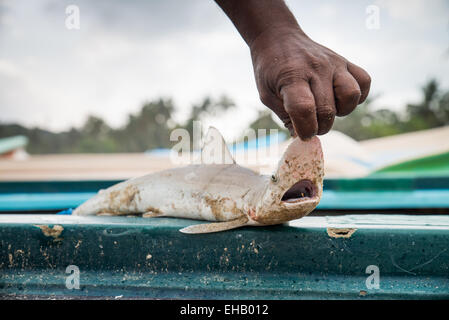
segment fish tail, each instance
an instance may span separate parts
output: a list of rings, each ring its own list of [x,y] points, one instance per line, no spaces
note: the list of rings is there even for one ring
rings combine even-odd
[[[73,209],[72,215],[85,216],[90,215],[94,215],[100,212],[100,208],[98,198],[97,200],[95,197],[83,203],[74,210]]]

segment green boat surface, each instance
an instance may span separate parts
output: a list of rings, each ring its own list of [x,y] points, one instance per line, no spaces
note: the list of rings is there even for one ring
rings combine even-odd
[[[0,294],[4,297],[47,297],[65,299],[95,297],[109,298],[180,299],[420,299],[449,299],[449,216],[365,215],[350,215],[335,217],[307,217],[282,226],[243,228],[215,234],[193,235],[182,234],[178,230],[193,223],[189,220],[164,218],[149,219],[138,217],[88,217],[45,215],[0,215],[0,275]],[[79,271],[79,289],[66,287],[66,282],[74,265]],[[372,287],[369,282],[373,268],[378,268],[379,288]]]
[[[437,154],[419,158],[406,161],[394,164],[381,168],[374,172],[371,176],[381,176],[386,174],[391,177],[394,175],[402,175],[406,174],[416,176],[424,176],[428,177],[433,176],[449,176],[449,152],[445,152],[443,153]]]
[[[98,191],[119,181],[64,181],[0,182],[0,297],[8,299],[285,299],[449,299],[449,177],[385,175],[358,179],[329,179],[325,181],[325,188],[320,206],[310,215],[286,225],[263,227],[247,227],[213,234],[189,235],[180,233],[179,229],[202,221],[168,218],[116,217],[84,217],[55,214],[59,210],[75,206]],[[79,275],[79,287],[72,287],[70,280]]]

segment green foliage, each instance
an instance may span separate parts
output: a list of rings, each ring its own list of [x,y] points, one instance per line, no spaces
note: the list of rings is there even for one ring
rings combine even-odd
[[[235,105],[228,97],[223,96],[216,101],[207,97],[198,105],[193,105],[190,117],[184,125],[176,124],[172,118],[175,108],[171,99],[159,99],[145,103],[137,114],[129,115],[127,123],[121,128],[113,129],[102,119],[92,115],[88,117],[83,126],[79,129],[73,128],[65,132],[55,133],[37,128],[30,129],[17,124],[0,124],[0,138],[18,135],[25,135],[30,139],[26,150],[32,154],[61,153],[100,153],[123,152],[142,152],[150,149],[171,147],[173,143],[169,140],[171,130],[175,127],[187,129],[191,133],[193,129],[193,120],[199,120],[206,115],[218,115]]]
[[[73,128],[65,132],[55,133],[37,128],[29,128],[16,124],[0,124],[0,138],[18,135],[25,135],[30,139],[26,150],[33,154],[58,153],[97,153],[120,152],[141,152],[156,148],[170,148],[173,143],[169,141],[170,133],[173,128],[183,128],[187,130],[193,139],[193,121],[202,120],[207,116],[219,116],[228,111],[235,106],[234,102],[225,95],[216,100],[209,97],[204,98],[200,103],[193,105],[187,121],[183,124],[176,124],[172,117],[176,109],[171,99],[159,99],[145,103],[138,113],[129,115],[127,123],[121,128],[116,129],[109,127],[103,119],[91,115],[80,129]],[[340,131],[358,140],[362,140],[449,125],[449,91],[443,91],[436,80],[429,80],[422,89],[422,98],[419,103],[406,105],[402,112],[396,112],[389,109],[373,109],[374,98],[369,99],[348,116],[336,119],[333,129]],[[249,126],[253,129],[277,129],[284,132],[288,135],[288,131],[280,126],[273,120],[271,112],[267,110],[259,113],[257,118]]]
[[[142,152],[149,149],[166,147],[170,146],[169,136],[170,130],[168,123],[170,122],[174,108],[171,100],[166,100],[161,99],[144,104],[139,113],[135,115],[130,115],[127,124],[122,128],[114,129],[108,126],[103,119],[93,116],[89,116],[83,126],[79,129],[73,128],[69,131],[56,134],[48,131],[36,128],[30,129],[14,124],[10,125],[6,124],[0,125],[0,137],[4,137],[22,134],[29,138],[28,152],[34,154],[57,153],[99,153],[122,152]]]
[[[188,119],[183,126],[179,125],[178,124],[178,128],[182,128],[186,129],[189,133],[191,138],[191,145],[194,145],[194,138],[193,131],[194,121],[199,121],[203,119],[207,115],[215,116],[215,117],[219,116],[230,109],[235,107],[235,103],[231,99],[224,95],[222,95],[219,100],[215,101],[208,97],[204,98],[200,104],[193,105],[191,111],[190,115]]]
[[[279,126],[273,119],[272,116],[273,113],[268,110],[264,110],[259,112],[257,119],[252,122],[249,126],[250,128],[255,130],[257,132],[258,129],[266,129],[268,134],[270,129],[276,129],[288,135],[290,135],[289,134],[288,130],[284,127]]]
[[[372,103],[374,99],[368,99],[361,105],[356,108],[349,116],[342,118],[337,118],[332,129],[340,131],[352,137],[357,140],[362,140],[427,129],[449,125],[449,91],[442,92],[436,80],[432,78],[422,89],[422,100],[416,104],[407,104],[405,110],[401,113],[386,109],[373,110]]]
[[[422,89],[423,97],[421,102],[417,104],[408,104],[406,108],[411,126],[417,130],[424,129],[430,127],[440,127],[449,124],[449,92],[442,93],[436,80],[432,78]]]
[[[344,118],[336,118],[333,129],[344,133],[352,137],[357,140],[363,140],[377,137],[397,134],[402,132],[398,126],[399,116],[395,112],[386,109],[372,110],[372,103],[373,99],[367,99],[364,103],[359,106],[348,116]]]
[[[127,123],[123,129],[115,131],[112,136],[119,145],[122,152],[141,152],[149,149],[169,147],[170,143],[169,139],[171,130],[169,124],[172,120],[172,114],[175,109],[171,100],[166,100],[160,99],[158,100],[144,104],[144,105],[139,113],[135,115],[130,115]]]

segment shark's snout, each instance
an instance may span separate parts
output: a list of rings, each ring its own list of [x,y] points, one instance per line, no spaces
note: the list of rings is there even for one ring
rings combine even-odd
[[[317,136],[307,141],[303,141],[297,138],[291,142],[280,161],[275,174],[276,179],[267,180],[267,187],[251,219],[261,224],[277,224],[300,218],[310,213],[319,203],[322,193],[323,175],[323,155],[320,142]]]

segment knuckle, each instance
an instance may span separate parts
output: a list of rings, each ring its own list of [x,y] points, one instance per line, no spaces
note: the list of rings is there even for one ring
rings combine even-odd
[[[309,67],[314,71],[318,73],[319,73],[327,67],[327,60],[325,59],[313,56],[311,57],[309,57],[308,62]]]
[[[331,120],[335,117],[336,113],[336,109],[329,105],[324,105],[326,106],[317,106],[317,114],[320,119],[325,120]]]
[[[306,119],[311,118],[309,117],[314,116],[315,112],[314,108],[312,105],[306,104],[298,104],[296,105],[295,105],[291,111],[291,112],[295,118]]]
[[[322,66],[321,61],[317,60],[319,59],[314,58],[310,59],[309,64],[309,65],[313,70],[318,71],[322,69]]]
[[[280,72],[278,76],[277,85],[279,91],[284,87],[285,87],[296,84],[301,81],[302,81],[306,79],[305,75],[303,71],[296,68],[290,68]]]

